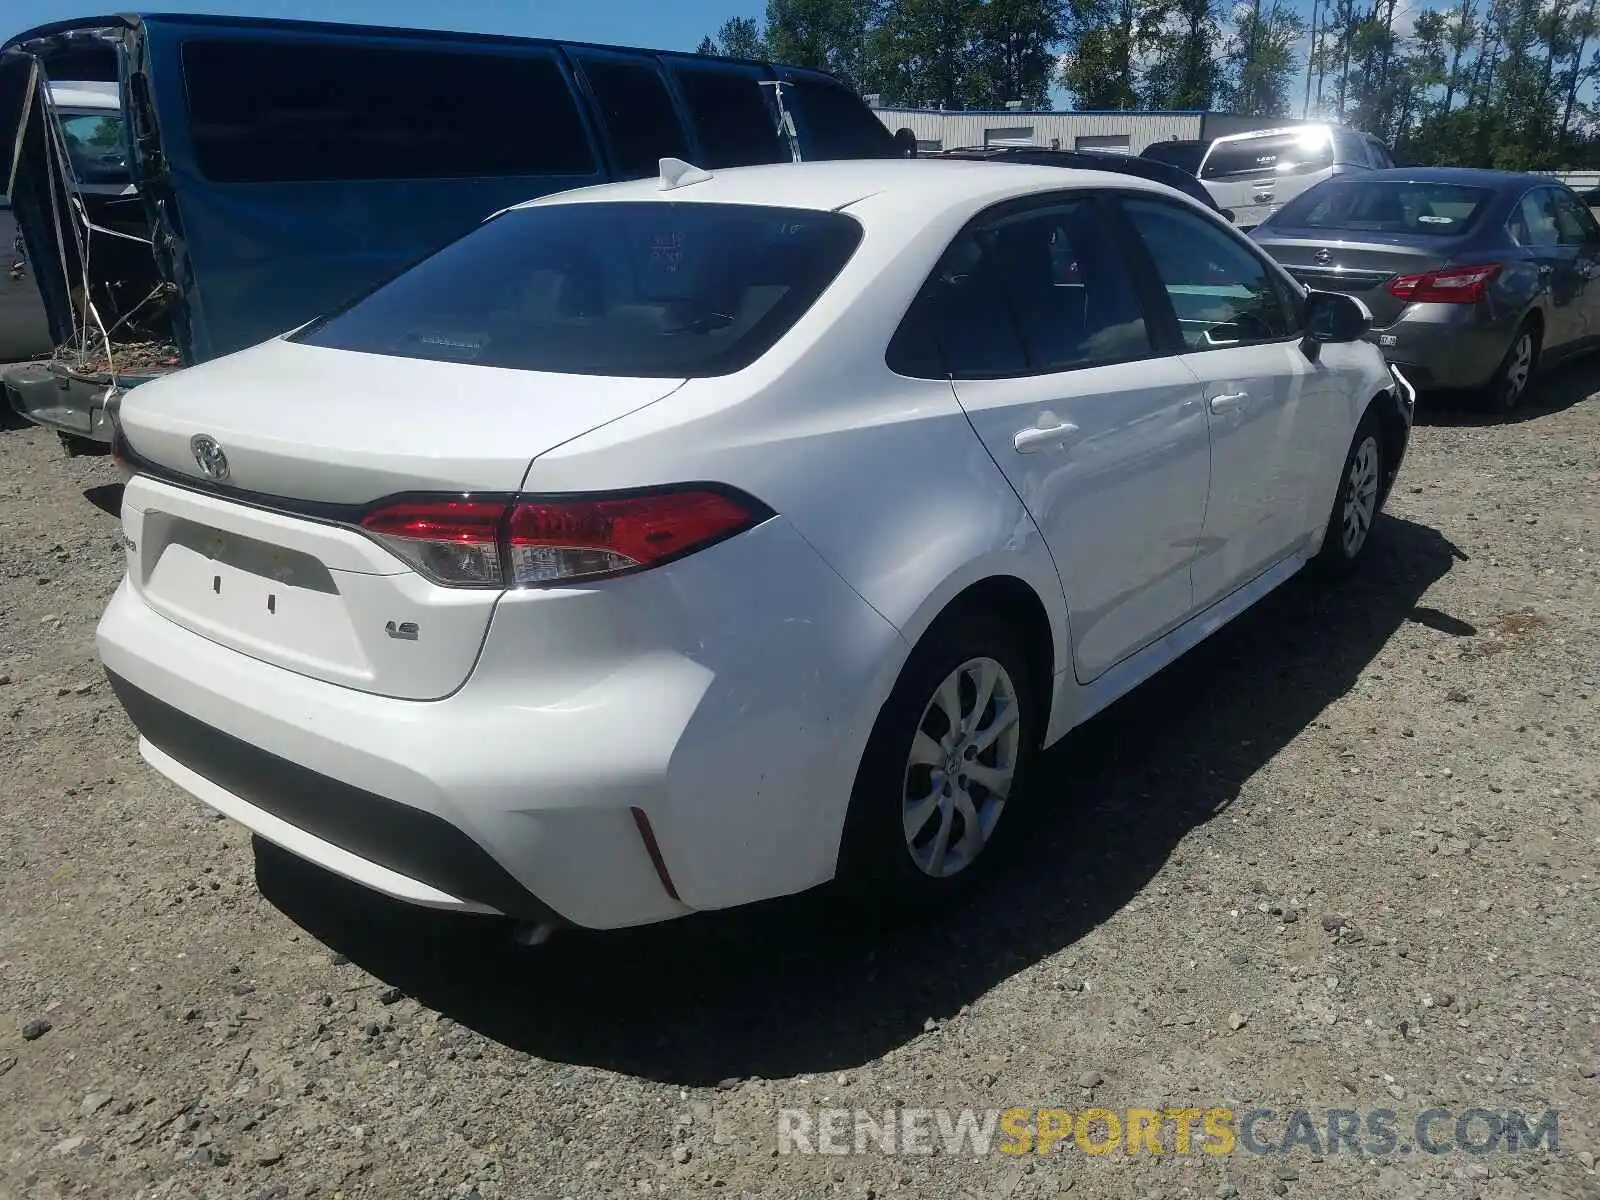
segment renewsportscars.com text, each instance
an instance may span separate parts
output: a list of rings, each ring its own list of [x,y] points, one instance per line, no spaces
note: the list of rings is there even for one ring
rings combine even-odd
[[[1049,1108],[963,1109],[903,1108],[871,1111],[836,1108],[784,1109],[777,1114],[779,1154],[855,1154],[1040,1155],[1056,1153],[1151,1155],[1178,1154],[1341,1155],[1375,1158],[1413,1154],[1509,1154],[1559,1150],[1559,1112],[1428,1109],[1406,1117],[1392,1109],[1276,1109],[1262,1105],[1245,1108]]]

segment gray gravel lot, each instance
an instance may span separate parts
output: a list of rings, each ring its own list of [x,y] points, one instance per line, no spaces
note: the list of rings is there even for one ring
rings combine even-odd
[[[536,952],[515,951],[493,925],[401,910],[285,859],[208,814],[148,769],[93,657],[92,628],[120,573],[109,461],[67,458],[41,430],[0,433],[0,1197],[528,1198],[621,1196],[906,1197],[1600,1197],[1600,674],[1600,401],[1600,366],[1545,380],[1535,408],[1507,426],[1425,415],[1365,576],[1333,591],[1298,581],[1051,752],[1043,798],[1055,809],[1022,863],[965,908],[919,925],[864,922],[812,897],[620,935],[566,935]],[[1068,1140],[1051,1155],[779,1155],[778,1110],[922,1108],[1273,1108],[1260,1137],[1277,1142],[1290,1109],[1394,1109],[1402,1135],[1422,1109],[1560,1112],[1557,1149],[1375,1155],[1304,1143],[1289,1154],[1086,1155]]]

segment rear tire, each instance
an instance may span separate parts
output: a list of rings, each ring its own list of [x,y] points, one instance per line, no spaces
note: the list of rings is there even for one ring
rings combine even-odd
[[[1341,578],[1353,573],[1365,557],[1383,498],[1386,465],[1384,439],[1376,414],[1370,408],[1359,424],[1344,461],[1321,549],[1313,565],[1327,578]]]
[[[1482,394],[1484,408],[1497,415],[1506,415],[1518,408],[1525,398],[1537,368],[1540,349],[1539,331],[1535,322],[1530,319],[1524,321],[1515,334],[1505,356]]]
[[[846,895],[865,904],[922,908],[963,892],[995,866],[1023,823],[1026,790],[1038,748],[1037,704],[1031,687],[1027,656],[1015,634],[992,614],[955,612],[940,618],[913,651],[869,738],[852,793],[839,859],[837,881]]]

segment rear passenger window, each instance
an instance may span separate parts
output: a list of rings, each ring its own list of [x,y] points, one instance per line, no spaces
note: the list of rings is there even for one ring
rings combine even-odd
[[[1015,321],[1020,328],[1031,372],[1053,372],[1126,361],[1150,355],[1152,347],[1143,312],[1110,234],[1093,202],[1080,200],[998,222],[978,234],[985,256],[1003,282]]]
[[[1152,348],[1144,314],[1110,236],[1094,203],[1080,200],[1026,212],[966,231],[953,243],[922,290],[890,348],[889,366],[898,373],[919,377],[946,374],[959,379],[1051,373],[1148,357]]]
[[[583,59],[581,68],[597,104],[618,173],[623,179],[656,175],[662,157],[688,158],[687,143],[673,103],[660,72],[653,63],[602,59]]]
[[[429,179],[595,174],[597,165],[571,89],[552,54],[500,54],[347,44],[190,40],[181,47],[191,131],[200,173],[213,182]]]
[[[756,76],[739,70],[700,66],[677,66],[676,73],[701,149],[702,160],[694,165],[710,169],[789,161],[790,153],[778,132],[775,113]]]
[[[916,298],[889,347],[888,366],[897,373],[916,378],[992,378],[1027,374],[1027,357],[1019,331],[1012,318],[1006,292],[991,265],[985,261],[976,236],[969,232],[956,238]]]

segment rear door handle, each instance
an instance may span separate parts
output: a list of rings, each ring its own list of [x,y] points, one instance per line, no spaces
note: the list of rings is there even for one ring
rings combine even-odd
[[[1038,424],[1017,431],[1014,437],[1014,447],[1017,453],[1034,453],[1050,448],[1063,447],[1076,439],[1080,432],[1079,427],[1072,423],[1057,420],[1052,414],[1046,413],[1040,419]]]
[[[1211,397],[1208,402],[1209,409],[1214,414],[1222,414],[1239,409],[1249,398],[1248,392],[1240,391],[1239,392],[1225,393]]]

